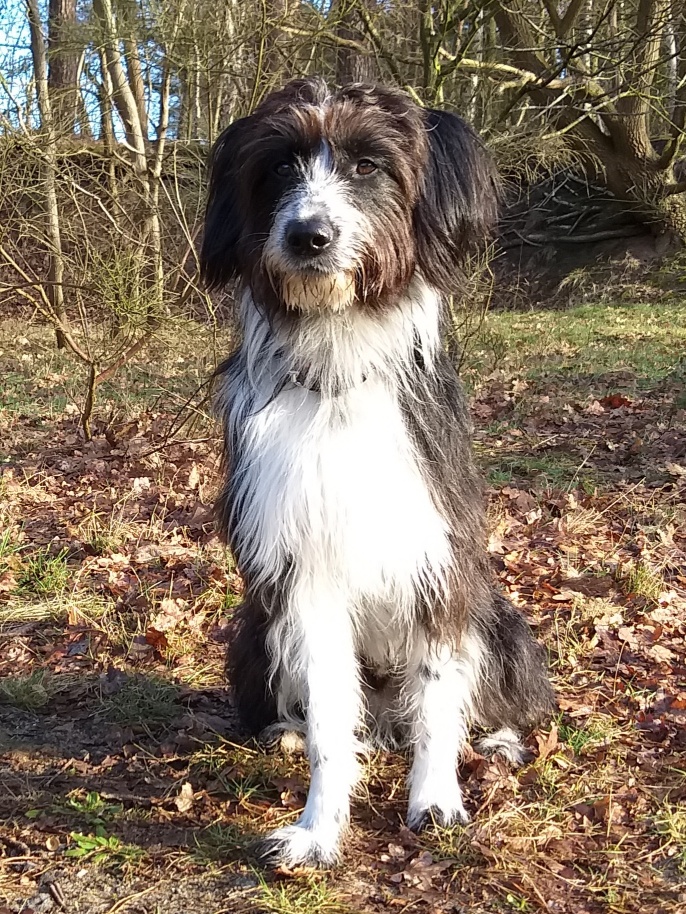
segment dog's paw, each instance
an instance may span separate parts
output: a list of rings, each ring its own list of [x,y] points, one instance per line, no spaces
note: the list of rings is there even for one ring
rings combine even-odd
[[[412,831],[417,832],[434,825],[442,827],[450,827],[456,825],[466,826],[470,820],[469,815],[460,801],[460,805],[447,808],[443,805],[434,804],[428,807],[411,806],[408,810],[407,825]]]
[[[277,723],[269,726],[261,731],[256,739],[264,751],[270,754],[280,754],[288,756],[295,755],[304,755],[306,751],[306,735],[304,729],[291,728],[281,723]]]
[[[532,753],[523,746],[519,734],[510,728],[502,728],[502,729],[483,737],[476,742],[475,747],[481,754],[486,756],[499,755],[505,758],[513,767],[518,768],[531,761],[533,757]]]
[[[258,854],[263,862],[272,866],[284,866],[291,869],[297,866],[326,867],[334,866],[340,860],[339,837],[337,833],[329,833],[321,829],[312,829],[294,823],[276,830],[263,839],[258,849]]]
[[[465,809],[459,784],[455,776],[438,779],[426,779],[422,785],[414,785],[410,792],[407,819],[408,828],[418,831],[425,827],[433,824],[446,827],[458,824],[466,825],[469,821],[469,815]]]

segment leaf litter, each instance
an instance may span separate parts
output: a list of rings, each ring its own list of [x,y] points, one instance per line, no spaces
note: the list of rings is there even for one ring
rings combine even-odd
[[[172,414],[145,408],[115,428],[101,426],[90,444],[81,440],[74,414],[52,414],[40,427],[0,415],[10,450],[0,476],[0,899],[6,911],[106,910],[212,912],[254,910],[484,912],[547,910],[567,914],[685,910],[686,898],[686,635],[686,418],[676,386],[665,381],[641,387],[600,378],[583,383],[555,374],[524,378],[500,369],[474,386],[476,446],[489,481],[490,553],[502,585],[528,616],[538,638],[547,647],[560,710],[551,726],[528,740],[534,761],[519,772],[469,749],[460,769],[473,822],[465,828],[430,829],[418,837],[403,827],[405,760],[389,752],[372,759],[340,870],[262,873],[253,852],[256,836],[297,816],[307,792],[307,768],[301,755],[270,754],[242,741],[224,679],[223,658],[241,583],[211,525],[211,506],[218,479],[217,432],[209,426],[203,440],[165,440]],[[35,558],[32,587],[19,585]]]

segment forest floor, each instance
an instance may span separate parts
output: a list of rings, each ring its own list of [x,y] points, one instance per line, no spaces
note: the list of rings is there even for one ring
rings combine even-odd
[[[487,482],[493,563],[504,588],[525,611],[548,653],[560,711],[549,727],[529,737],[535,760],[518,772],[470,751],[459,769],[473,822],[466,828],[438,829],[415,836],[403,826],[406,760],[388,753],[371,758],[341,868],[329,871],[264,871],[252,854],[254,836],[295,818],[306,793],[307,769],[301,758],[269,754],[239,739],[222,668],[227,628],[241,585],[211,527],[211,505],[218,473],[217,431],[197,397],[192,410],[181,408],[229,342],[191,323],[151,353],[147,369],[129,368],[102,393],[92,442],[84,443],[77,424],[84,380],[81,371],[55,350],[47,330],[9,320],[0,325],[0,889],[0,914],[161,914],[403,912],[433,914],[525,911],[664,914],[686,910],[686,301],[668,296],[656,304],[587,305],[566,310],[491,314],[472,341],[462,371],[472,394],[477,453]]]

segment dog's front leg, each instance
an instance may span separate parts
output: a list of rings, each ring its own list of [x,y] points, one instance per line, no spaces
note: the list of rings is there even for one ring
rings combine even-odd
[[[466,823],[469,818],[464,806],[456,770],[458,757],[466,739],[473,684],[470,659],[446,645],[428,643],[423,638],[418,644],[408,670],[404,693],[410,716],[410,729],[414,750],[414,757],[409,779],[408,826],[416,830],[434,820],[441,825],[451,825],[457,822]]]
[[[310,761],[311,783],[305,807],[296,823],[276,830],[263,842],[263,855],[273,861],[292,867],[298,865],[331,865],[338,860],[340,842],[349,820],[349,795],[359,776],[355,730],[360,718],[360,692],[358,666],[355,656],[352,627],[344,604],[329,600],[318,601],[317,609],[299,611],[294,628],[284,637],[292,639],[292,649],[285,652],[282,662],[288,666],[291,681],[295,681],[306,711],[308,756]]]

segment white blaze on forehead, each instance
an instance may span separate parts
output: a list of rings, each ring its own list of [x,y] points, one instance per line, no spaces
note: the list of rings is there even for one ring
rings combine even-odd
[[[323,140],[316,153],[311,156],[301,160],[302,176],[301,182],[294,191],[292,197],[292,207],[290,214],[292,218],[306,219],[316,215],[326,216],[334,222],[342,216],[342,211],[348,204],[345,184],[340,175],[335,172],[333,155],[329,143]]]

